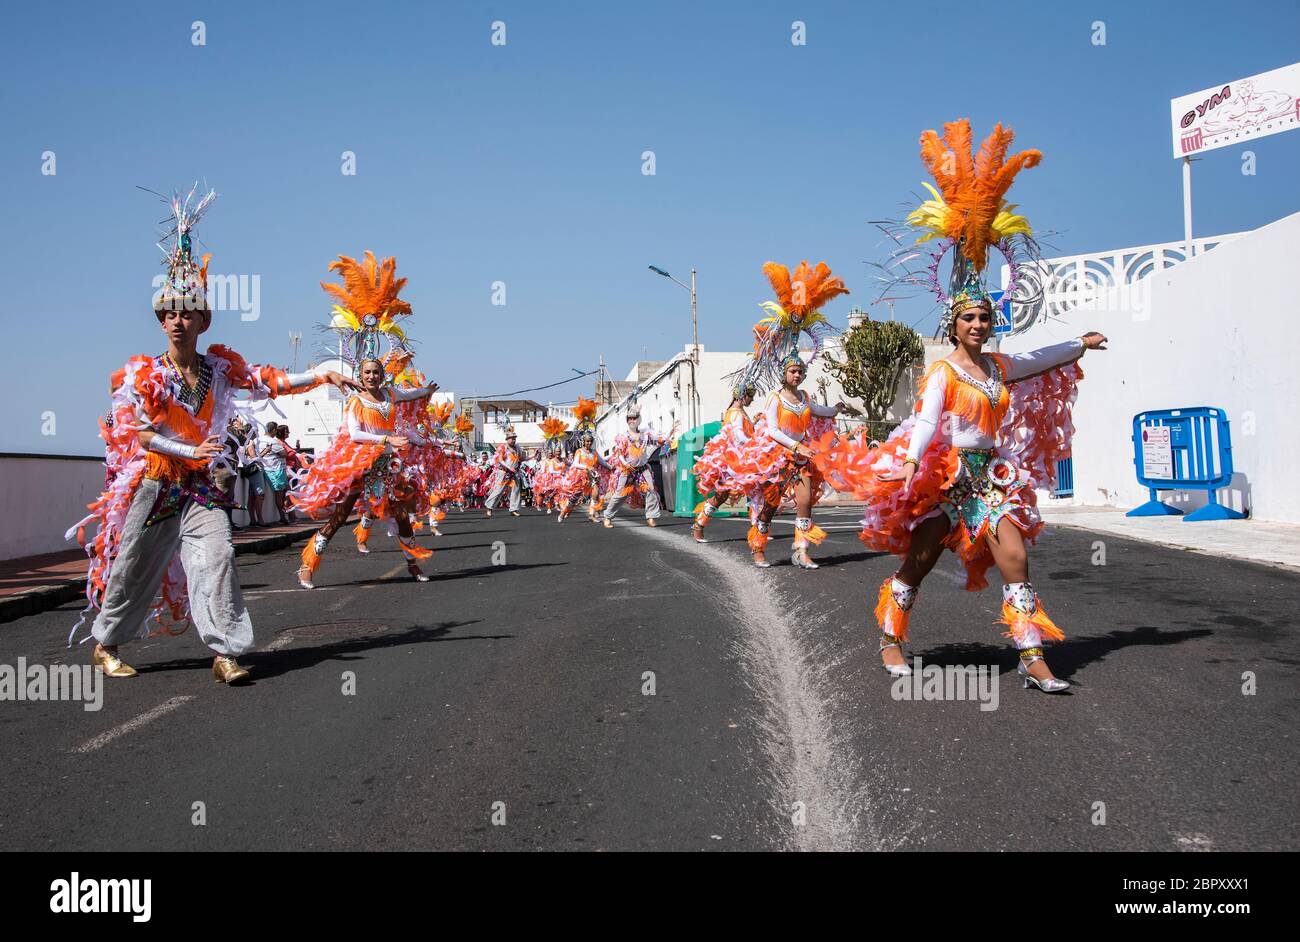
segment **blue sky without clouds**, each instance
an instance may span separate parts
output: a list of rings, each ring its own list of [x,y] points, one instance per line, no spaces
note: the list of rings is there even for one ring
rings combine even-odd
[[[317,284],[335,254],[395,254],[416,314],[409,327],[421,346],[419,365],[448,390],[484,394],[549,383],[605,358],[618,377],[638,358],[667,358],[691,338],[687,293],[646,270],[653,263],[683,278],[699,268],[700,340],[709,349],[741,349],[768,293],[763,261],[827,260],[855,292],[827,309],[833,323],[874,297],[863,261],[883,251],[869,220],[896,215],[927,176],[916,152],[919,132],[965,115],[980,138],[1000,119],[1046,159],[1019,180],[1012,195],[1037,228],[1055,230],[1049,254],[1066,254],[1181,239],[1181,173],[1170,149],[1169,98],[1300,60],[1300,6],[1292,0],[1229,4],[1202,2],[905,3],[755,2],[222,3],[12,4],[0,40],[2,243],[11,278],[3,294],[3,363],[11,402],[0,450],[96,454],[95,418],[106,407],[108,374],[132,355],[164,346],[147,304],[160,256],[153,243],[163,207],[135,186],[166,190],[204,178],[222,194],[200,230],[217,272],[259,275],[262,315],[254,322],[220,314],[205,341],[227,343],[252,360],[288,365],[290,330],[310,344],[330,305]],[[1240,147],[1211,151],[1195,168],[1196,234],[1249,230],[1300,209],[1300,133],[1252,141],[1258,173],[1242,175]],[[538,396],[564,402],[592,389],[586,379]],[[507,46],[489,44],[491,21],[506,21]],[[807,46],[790,44],[792,21],[806,22]],[[58,435],[41,436],[41,414],[55,411]],[[191,45],[192,21],[205,21],[207,46]],[[357,175],[340,174],[342,151],[357,154]],[[57,154],[57,175],[41,175],[41,153]],[[494,281],[506,282],[507,305],[490,304]],[[643,151],[655,151],[657,174],[641,174]],[[1106,46],[1092,45],[1093,22],[1105,22]]]

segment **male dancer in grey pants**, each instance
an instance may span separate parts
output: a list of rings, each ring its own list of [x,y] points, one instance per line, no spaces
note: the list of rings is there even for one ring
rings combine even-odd
[[[512,515],[520,517],[521,492],[519,480],[519,469],[522,456],[516,444],[517,436],[513,425],[507,425],[505,432],[505,443],[498,446],[495,457],[495,475],[493,485],[485,502],[486,516],[490,517],[495,506],[504,491],[509,487],[509,508]]]
[[[253,629],[238,584],[229,519],[224,511],[230,497],[214,485],[212,462],[224,453],[223,436],[235,409],[235,390],[244,388],[258,398],[305,391],[327,381],[343,389],[357,385],[334,371],[297,374],[247,364],[237,353],[215,344],[202,356],[197,351],[198,336],[211,325],[211,312],[205,299],[207,258],[201,267],[190,259],[188,229],[196,218],[178,214],[178,244],[171,256],[167,283],[154,311],[168,342],[167,352],[157,357],[136,356],[114,377],[112,423],[102,427],[111,482],[85,522],[98,521],[99,528],[90,552],[87,611],[98,608],[91,631],[97,641],[92,660],[109,677],[131,677],[137,672],[118,657],[118,646],[145,633],[164,618],[184,631],[190,621],[215,654],[213,673],[219,681],[231,684],[247,681],[248,671],[235,661],[253,645]]]

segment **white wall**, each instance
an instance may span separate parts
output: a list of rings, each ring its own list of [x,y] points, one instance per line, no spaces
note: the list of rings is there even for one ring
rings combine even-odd
[[[103,490],[105,469],[102,459],[66,459],[47,457],[16,457],[2,456],[0,462],[0,517],[5,523],[0,529],[0,560],[77,548],[75,542],[64,542],[63,536],[66,530],[86,515],[86,506],[98,498]]]
[[[1248,505],[1256,519],[1300,524],[1300,410],[1300,376],[1295,363],[1295,338],[1300,319],[1300,296],[1296,289],[1297,248],[1300,244],[1300,215],[1296,213],[1138,283],[1139,291],[1113,289],[1066,314],[1059,322],[1041,324],[1003,343],[1003,352],[1028,350],[1097,329],[1111,338],[1108,351],[1087,353],[1082,363],[1085,374],[1075,409],[1074,472],[1076,503],[1132,507],[1147,500],[1147,492],[1137,484],[1131,441],[1132,416],[1147,410],[1199,406],[1221,406],[1228,414],[1236,479],[1232,494],[1220,493],[1220,501],[1239,510]],[[1195,492],[1179,505],[1189,510],[1204,503],[1203,492]]]
[[[678,421],[682,433],[692,427],[690,344],[650,379],[639,393],[643,424],[665,434]],[[719,420],[731,400],[731,383],[727,378],[747,364],[751,351],[710,352],[700,346],[696,373],[699,401],[697,424],[701,425]],[[625,416],[628,403],[624,401],[613,406],[598,419],[595,440],[596,449],[604,455],[612,445],[615,437],[626,430]],[[819,356],[811,362],[803,388],[820,401],[821,393],[818,382],[823,377],[827,380],[826,397],[831,405],[843,398],[852,405],[861,406],[860,402],[844,396],[838,380],[826,370]],[[915,399],[915,386],[924,369],[920,365],[904,375],[888,417],[899,422],[910,413]],[[925,341],[925,365],[951,352],[952,346]],[[761,395],[749,410],[751,416],[757,414],[766,397]],[[825,347],[838,357],[841,351],[833,338]],[[803,358],[810,359],[806,350]],[[630,375],[636,375],[635,366]]]

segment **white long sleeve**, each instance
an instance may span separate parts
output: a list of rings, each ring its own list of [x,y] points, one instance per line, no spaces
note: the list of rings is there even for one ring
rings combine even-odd
[[[355,412],[350,409],[347,421],[349,437],[354,441],[365,442],[382,442],[385,436],[366,431],[362,426]]]
[[[788,448],[793,449],[798,445],[797,441],[781,430],[778,420],[780,391],[771,394],[768,401],[766,411],[767,433],[777,441]]]
[[[934,370],[922,393],[922,407],[916,418],[907,453],[908,458],[918,460],[930,443],[937,429],[943,410],[948,370],[943,368]]]
[[[834,406],[829,406],[817,403],[816,401],[810,400],[810,405],[813,415],[821,417],[832,417],[838,414],[837,410]]]
[[[290,373],[286,374],[286,378],[291,387],[295,389],[300,387],[314,384],[318,380],[323,380],[325,371],[322,367],[318,367],[314,370],[298,373]]]
[[[1074,339],[1023,353],[1006,355],[1008,362],[1008,369],[1004,381],[1013,382],[1045,371],[1079,358],[1085,350],[1082,340],[1078,337]]]
[[[390,387],[389,392],[390,396],[393,401],[408,401],[427,397],[431,394],[426,387],[420,387],[413,389]]]

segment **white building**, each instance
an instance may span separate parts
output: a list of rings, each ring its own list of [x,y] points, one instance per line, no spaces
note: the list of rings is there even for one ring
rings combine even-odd
[[[1221,503],[1265,521],[1300,523],[1300,493],[1295,486],[1300,459],[1300,375],[1295,368],[1292,342],[1300,312],[1295,283],[1296,248],[1300,243],[1300,212],[1249,233],[1198,241],[1195,257],[1182,261],[1181,245],[1151,246],[1052,261],[1059,275],[1049,283],[1049,318],[1002,343],[1004,352],[1024,351],[1098,329],[1110,338],[1108,351],[1087,353],[1082,364],[1085,374],[1074,411],[1073,475],[1075,504],[1130,508],[1148,500],[1147,490],[1137,483],[1131,434],[1134,415],[1151,410],[1206,406],[1224,408],[1229,419],[1234,476],[1230,492],[1219,494]],[[1160,495],[1189,511],[1207,502],[1204,490]]]
[[[731,401],[731,382],[727,376],[745,367],[751,351],[711,352],[698,346],[698,363],[693,362],[691,345],[687,345],[683,352],[649,372],[635,365],[619,388],[633,387],[631,391],[603,412],[596,422],[596,448],[603,455],[608,453],[617,435],[625,431],[627,410],[634,395],[640,405],[643,425],[665,434],[678,422],[678,433],[718,420]],[[947,354],[951,349],[947,344],[925,341],[925,362],[917,364],[902,380],[886,419],[897,422],[909,415],[915,399],[915,386],[926,365]],[[810,366],[803,386],[817,401],[832,405],[841,399],[860,409],[862,403],[845,396],[838,380],[826,369],[821,357],[813,359],[810,350],[803,350],[802,355]],[[839,338],[831,338],[824,351],[839,355]],[[765,397],[759,397],[749,410],[752,417],[762,408]],[[846,426],[859,420],[842,419]]]
[[[346,395],[331,384],[324,384],[305,393],[278,397],[253,404],[249,411],[263,429],[268,422],[288,425],[290,431],[288,441],[294,447],[319,453],[327,448],[343,422],[343,411]],[[319,365],[350,377],[352,368],[340,359],[329,359]],[[438,390],[430,399],[434,402],[456,402],[455,393]]]

